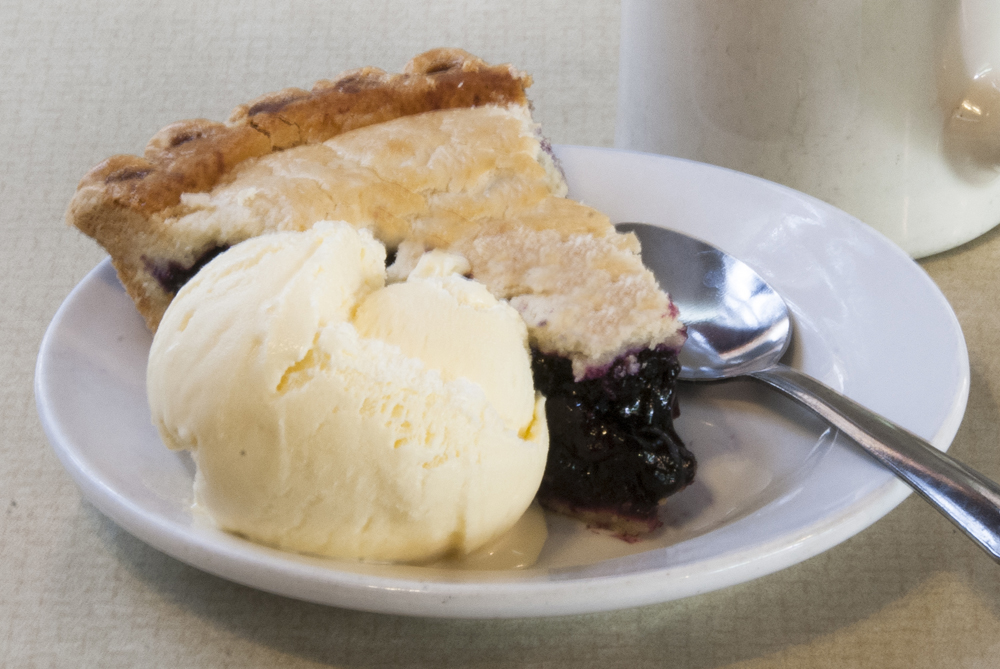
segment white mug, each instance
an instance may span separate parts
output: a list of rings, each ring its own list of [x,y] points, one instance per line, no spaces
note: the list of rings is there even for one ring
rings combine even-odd
[[[819,197],[878,229],[916,258],[958,246],[1000,223],[1000,0],[623,0],[618,115],[615,146],[688,158],[751,173]]]

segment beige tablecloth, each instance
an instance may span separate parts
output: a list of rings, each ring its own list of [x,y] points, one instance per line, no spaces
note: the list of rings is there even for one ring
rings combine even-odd
[[[6,373],[0,403],[0,667],[498,666],[503,667],[1000,667],[1000,568],[913,496],[875,526],[826,553],[769,577],[695,598],[632,610],[554,619],[479,621],[431,620],[352,612],[285,599],[221,580],[171,559],[131,537],[84,500],[46,442],[35,412],[32,387],[35,358],[44,329],[67,292],[103,257],[97,246],[62,224],[63,210],[85,170],[111,154],[140,152],[149,136],[166,123],[189,117],[225,118],[232,106],[267,91],[311,82],[366,63],[396,71],[413,54],[438,45],[459,45],[493,62],[512,62],[533,73],[536,116],[554,142],[611,145],[615,116],[619,6],[612,0],[472,0],[335,2],[0,1],[0,368]],[[990,476],[1000,479],[1000,315],[996,269],[1000,262],[1000,231],[922,263],[953,304],[968,340],[972,370],[970,404],[952,452]]]

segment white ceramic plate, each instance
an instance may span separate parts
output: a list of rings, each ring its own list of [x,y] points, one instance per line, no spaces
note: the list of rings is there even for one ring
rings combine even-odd
[[[122,527],[162,551],[213,574],[268,591],[325,604],[380,612],[451,617],[502,617],[570,614],[646,604],[694,595],[752,579],[804,560],[859,532],[896,506],[909,493],[907,488],[815,418],[764,388],[740,382],[683,389],[679,430],[699,459],[697,483],[670,500],[663,514],[664,528],[647,541],[632,544],[591,532],[568,518],[548,517],[550,536],[537,566],[526,571],[475,572],[328,560],[276,552],[195,522],[189,509],[194,468],[189,457],[165,449],[150,422],[145,393],[145,368],[150,336],[106,260],[80,283],[58,311],[42,343],[36,374],[36,399],[41,420],[54,449],[87,498]],[[745,260],[786,297],[794,314],[795,340],[788,361],[946,450],[957,431],[966,403],[969,381],[968,357],[959,325],[946,300],[922,270],[889,241],[837,209],[787,188],[720,168],[658,156],[582,147],[557,149],[575,197],[608,213],[614,221],[644,221],[677,228],[713,243]]]

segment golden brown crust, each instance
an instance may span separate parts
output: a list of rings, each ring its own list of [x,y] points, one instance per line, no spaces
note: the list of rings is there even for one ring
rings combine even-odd
[[[91,169],[82,179],[66,213],[67,222],[96,240],[112,257],[121,280],[152,330],[169,295],[141,274],[148,257],[137,254],[137,249],[168,252],[175,243],[162,221],[180,202],[182,193],[208,192],[242,161],[300,145],[319,143],[350,130],[432,110],[493,105],[528,105],[525,91],[532,79],[508,65],[493,66],[459,49],[436,49],[414,57],[400,74],[390,74],[373,67],[345,72],[335,80],[319,80],[310,91],[295,88],[269,93],[236,108],[226,123],[197,119],[177,122],[160,130],[150,139],[143,156],[115,155]]]
[[[391,75],[372,67],[347,72],[335,81],[319,81],[311,92],[292,88],[268,94],[236,108],[226,124],[200,119],[178,122],[165,127],[149,141],[144,157],[117,155],[94,167],[82,180],[67,215],[68,221],[105,245],[97,230],[85,224],[95,220],[93,208],[128,208],[150,215],[177,204],[183,192],[208,192],[232,167],[246,159],[302,144],[321,142],[348,130],[430,110],[496,104],[526,104],[525,88],[530,85],[530,78],[508,66],[490,66],[473,56],[457,49],[438,49],[413,58],[403,74]]]
[[[217,184],[222,176],[244,159],[308,143],[319,143],[348,130],[430,110],[498,104],[527,104],[525,90],[531,83],[530,77],[506,65],[494,66],[458,49],[436,49],[413,58],[401,74],[390,75],[374,67],[346,72],[334,81],[319,81],[311,91],[292,88],[264,95],[235,109],[226,124],[200,119],[177,122],[161,130],[150,141],[143,158],[116,155],[92,169],[81,181],[77,192],[95,189],[105,194],[99,204],[88,196],[85,200],[90,206],[127,207],[150,215],[179,203],[181,192],[205,192]],[[78,220],[86,215],[75,198],[67,215],[70,223],[79,227]],[[92,231],[80,228],[93,237]]]

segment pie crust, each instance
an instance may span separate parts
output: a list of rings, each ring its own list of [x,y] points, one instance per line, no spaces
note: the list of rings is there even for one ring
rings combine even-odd
[[[436,49],[414,57],[400,74],[389,74],[377,68],[368,67],[345,72],[335,80],[319,80],[310,91],[293,88],[267,94],[236,108],[226,123],[197,119],[177,122],[163,128],[150,139],[143,156],[115,155],[96,166],[83,177],[67,211],[67,221],[100,243],[109,252],[120,279],[152,331],[172,297],[150,281],[142,256],[178,254],[176,234],[164,223],[165,213],[180,204],[182,194],[207,192],[243,161],[305,144],[316,144],[351,130],[427,111],[493,105],[527,107],[526,90],[532,78],[508,65],[492,66],[460,49]]]

